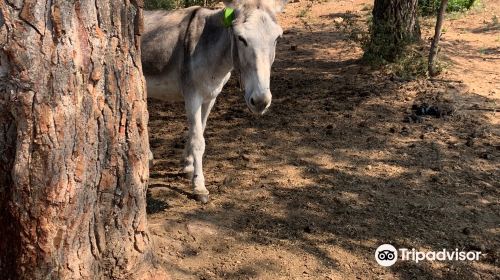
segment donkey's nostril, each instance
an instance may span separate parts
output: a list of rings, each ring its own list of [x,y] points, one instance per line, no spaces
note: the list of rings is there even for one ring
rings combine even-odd
[[[255,106],[255,102],[253,98],[251,98],[250,101],[251,105],[254,106]]]

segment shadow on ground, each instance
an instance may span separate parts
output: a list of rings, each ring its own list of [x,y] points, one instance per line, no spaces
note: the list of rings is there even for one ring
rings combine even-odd
[[[211,279],[265,278],[270,279],[359,277],[363,278],[438,279],[495,279],[500,264],[499,231],[500,127],[491,121],[499,115],[467,106],[463,100],[475,100],[480,106],[494,101],[467,92],[461,84],[422,80],[407,82],[394,81],[385,72],[359,64],[359,51],[349,52],[353,43],[333,29],[327,32],[292,32],[287,34],[279,48],[272,76],[273,104],[268,114],[258,118],[250,115],[233,78],[224,90],[209,119],[206,138],[205,176],[212,200],[208,205],[200,205],[192,199],[188,181],[179,175],[183,134],[185,130],[183,106],[149,101],[151,144],[156,161],[152,168],[148,202],[152,232],[158,245],[158,254],[167,268],[179,277]],[[422,250],[460,249],[483,252],[480,262],[400,262],[388,269],[378,266],[373,257],[375,249],[382,243]],[[412,122],[412,105],[423,102],[438,106],[452,106],[452,113],[440,118],[424,116]]]

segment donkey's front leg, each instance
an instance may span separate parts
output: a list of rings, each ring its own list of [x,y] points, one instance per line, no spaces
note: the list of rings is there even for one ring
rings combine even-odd
[[[205,148],[205,142],[203,134],[202,109],[203,100],[200,97],[195,96],[186,98],[186,109],[189,126],[189,132],[187,146],[189,150],[187,151],[188,155],[192,155],[193,163],[193,173],[192,180],[193,192],[196,197],[196,199],[204,203],[208,202],[208,195],[209,193],[204,184],[204,177],[202,167],[202,160]]]
[[[182,172],[186,175],[188,179],[192,179],[194,168],[193,163],[194,161],[190,146],[190,141],[188,141],[185,146],[183,155],[184,165]],[[214,98],[210,100],[203,103],[202,106],[201,116],[202,122],[202,133],[203,135],[206,128],[206,123],[211,110],[214,104],[216,99]]]

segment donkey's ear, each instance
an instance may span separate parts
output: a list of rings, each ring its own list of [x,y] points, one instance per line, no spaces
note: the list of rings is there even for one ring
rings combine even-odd
[[[275,4],[275,12],[278,13],[283,12],[285,4],[286,5],[288,1],[289,0],[274,0]]]

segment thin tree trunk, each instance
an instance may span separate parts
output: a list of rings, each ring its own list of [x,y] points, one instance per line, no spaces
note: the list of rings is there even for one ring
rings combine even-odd
[[[100,0],[65,1],[12,0],[0,2],[0,274],[2,279],[132,279],[149,275],[143,272],[152,264],[151,239],[147,228],[145,195],[148,178],[148,120],[144,82],[141,69],[139,44],[142,21],[142,1]]]
[[[372,12],[373,18],[373,22],[371,28],[371,38],[365,53],[365,58],[376,57],[389,61],[394,61],[403,50],[407,44],[420,40],[420,29],[418,21],[418,0],[375,0],[374,7]]]
[[[435,59],[438,53],[438,47],[441,35],[442,26],[444,21],[445,14],[448,2],[448,0],[441,0],[440,8],[438,13],[437,18],[435,29],[435,33],[431,46],[429,54],[428,65],[428,71],[430,76],[433,77],[438,75],[439,73],[435,67]]]

